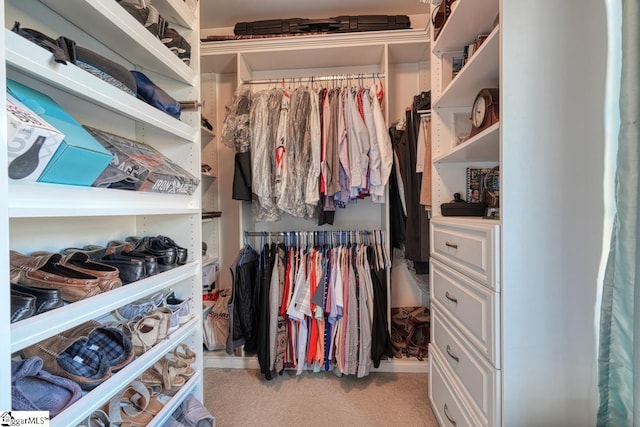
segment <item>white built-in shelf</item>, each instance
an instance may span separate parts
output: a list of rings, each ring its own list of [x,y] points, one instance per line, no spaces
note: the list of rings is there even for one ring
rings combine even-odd
[[[456,76],[443,91],[440,97],[433,102],[432,107],[435,108],[471,106],[477,94],[481,89],[489,87],[499,87],[499,27],[496,27],[480,47],[471,57],[465,65]]]
[[[10,181],[9,186],[8,210],[10,218],[49,217],[115,216],[130,215],[200,214],[201,210],[194,199],[185,195],[180,195],[122,190],[20,181]]]
[[[215,41],[201,43],[201,72],[230,73],[238,71],[237,54],[240,54],[245,62],[243,68],[265,72],[279,70],[296,70],[299,74],[303,69],[326,70],[344,67],[356,67],[365,72],[380,72],[387,45],[391,63],[428,61],[428,35],[426,29],[408,29],[404,30],[372,31],[366,32],[310,35],[300,36]]]
[[[153,0],[153,6],[157,8],[161,16],[170,23],[174,23],[191,30],[194,30],[193,25],[197,20],[194,12],[188,5],[186,1],[182,0]]]
[[[210,173],[211,172],[204,172],[200,174],[202,175],[202,177],[210,179],[216,179],[216,177],[215,175]]]
[[[7,76],[12,77],[12,70],[64,91],[86,101],[100,106],[128,118],[153,127],[159,131],[179,138],[185,141],[194,141],[198,130],[175,118],[98,78],[72,64],[60,64],[53,61],[53,54],[13,32],[5,28]]]
[[[199,330],[199,316],[194,318],[172,334],[169,338],[160,342],[136,358],[123,369],[104,382],[63,411],[50,421],[51,427],[64,427],[80,425],[93,411],[116,393],[124,384],[128,384],[138,378],[161,357],[172,350],[181,342]],[[157,426],[168,419],[177,407],[202,379],[200,373],[196,373],[164,406],[160,412],[156,415],[150,425]]]
[[[102,316],[123,305],[141,298],[154,292],[167,288],[196,274],[198,267],[197,262],[190,262],[167,271],[98,295],[78,301],[36,316],[11,324],[11,353],[16,352],[28,346],[87,321]]]
[[[444,155],[433,158],[433,163],[466,163],[498,161],[500,151],[500,123],[496,123],[478,134],[457,146]]]
[[[216,137],[215,133],[211,130],[208,129],[204,127],[201,127],[201,132],[202,142],[208,142]]]
[[[464,45],[470,44],[480,34],[489,34],[493,28],[493,24],[499,9],[499,0],[456,0],[456,6],[440,32],[439,36],[432,43],[432,52],[438,56],[450,52],[462,50]]]
[[[219,258],[219,257],[211,255],[204,255],[202,258],[202,263],[203,267],[209,265],[213,264],[218,262]]]

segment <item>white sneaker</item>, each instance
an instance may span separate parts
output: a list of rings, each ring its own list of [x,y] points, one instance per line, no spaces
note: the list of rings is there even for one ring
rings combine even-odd
[[[165,299],[165,306],[169,308],[174,312],[175,316],[172,316],[172,323],[174,317],[177,317],[177,321],[178,325],[182,325],[191,319],[190,306],[190,298],[186,299],[178,299],[172,291]]]

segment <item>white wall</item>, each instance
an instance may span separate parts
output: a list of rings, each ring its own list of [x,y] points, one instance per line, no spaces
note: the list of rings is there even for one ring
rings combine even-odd
[[[596,355],[594,337],[594,309],[597,303],[598,273],[603,237],[604,107],[607,41],[605,6],[602,0],[543,0],[534,2],[503,1],[501,18],[502,68],[502,163],[503,281],[503,372],[504,426],[545,425],[572,426],[594,425],[597,402]]]

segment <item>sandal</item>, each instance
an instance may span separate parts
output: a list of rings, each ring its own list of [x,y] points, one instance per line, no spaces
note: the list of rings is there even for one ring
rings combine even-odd
[[[160,373],[152,367],[149,367],[137,380],[141,382],[146,386],[149,391],[151,396],[157,396],[163,392],[163,381],[162,374]]]
[[[152,312],[152,316],[157,316],[160,320],[159,324],[158,337],[158,341],[162,340],[168,337],[171,325],[171,320],[173,313],[169,308],[165,307],[158,307]]]
[[[160,316],[150,315],[144,317],[136,322],[131,328],[131,338],[135,354],[139,356],[147,351],[155,345],[159,340],[159,333],[161,321]]]
[[[195,352],[186,344],[181,344],[173,350],[172,356],[167,357],[175,362],[175,366],[176,372],[186,380],[188,380],[196,373],[195,369],[191,367],[191,364],[195,362],[196,356]]]
[[[111,398],[101,409],[108,414],[111,423],[124,427],[142,427],[148,425],[156,414],[162,409],[162,404],[154,399],[153,403],[147,387],[139,381],[134,381]]]
[[[109,417],[106,412],[100,409],[96,409],[79,427],[110,427],[114,425],[111,421]]]
[[[168,359],[175,362],[175,372],[182,377],[187,381],[195,374],[195,369],[188,364],[182,360],[178,359]]]
[[[141,382],[135,381],[129,385],[131,386],[125,389],[125,393],[123,394],[121,402],[128,402],[134,405],[138,409],[154,416],[158,414],[163,409],[163,404],[158,401],[156,395],[153,395],[151,390]],[[142,386],[146,391],[146,393],[144,392]]]
[[[186,383],[186,379],[181,375],[181,368],[175,360],[164,358],[156,362],[153,366],[156,371],[160,373],[163,381],[164,393],[171,396],[175,394]]]
[[[189,365],[194,363],[196,359],[196,353],[186,344],[182,343],[176,347],[173,351],[173,355],[177,360],[181,360],[185,362]]]

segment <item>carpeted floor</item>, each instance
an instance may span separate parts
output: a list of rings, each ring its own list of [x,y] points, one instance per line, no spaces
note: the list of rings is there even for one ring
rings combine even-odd
[[[297,377],[294,371],[288,371],[270,381],[265,380],[258,370],[206,368],[204,374],[204,404],[215,417],[217,427],[247,426],[276,427],[379,426],[411,426],[436,427],[437,423],[430,408],[428,400],[428,374],[375,372],[364,378],[350,376],[339,378],[331,373],[315,373],[307,371]]]

